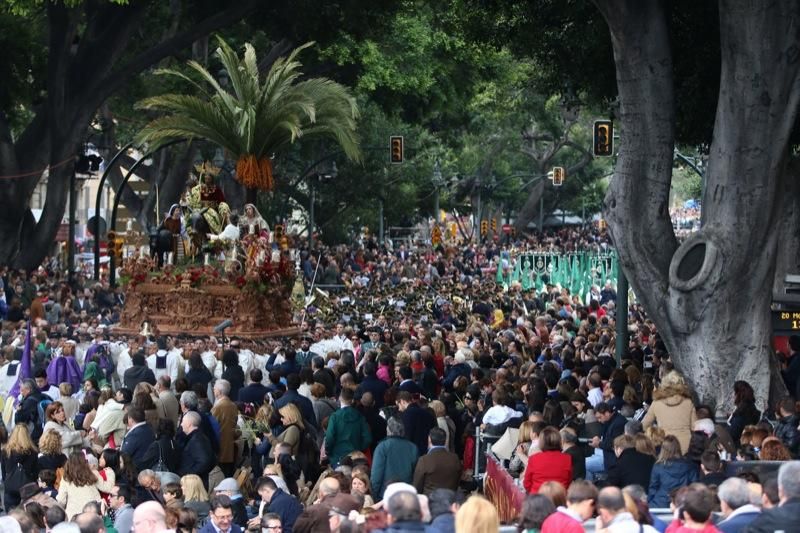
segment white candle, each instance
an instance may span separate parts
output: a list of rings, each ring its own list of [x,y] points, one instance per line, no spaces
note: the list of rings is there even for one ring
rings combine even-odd
[[[145,257],[148,255],[147,252],[147,246],[142,245],[140,249],[140,255],[141,257]]]
[[[252,224],[250,224],[248,233],[250,234],[254,234],[255,232],[255,226]]]
[[[279,262],[281,253],[280,250],[274,250],[272,251],[271,260],[274,264],[275,263]]]
[[[205,253],[204,258],[204,264],[205,266],[209,266],[210,264],[210,255],[209,253]]]
[[[173,256],[173,252],[169,252],[168,257],[168,264],[172,265],[174,257]]]

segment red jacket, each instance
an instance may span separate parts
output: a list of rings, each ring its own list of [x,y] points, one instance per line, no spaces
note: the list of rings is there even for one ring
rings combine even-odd
[[[584,533],[583,524],[571,516],[560,510],[558,510],[547,517],[542,525],[541,533]]]
[[[556,481],[562,484],[566,490],[572,481],[572,460],[570,455],[557,451],[544,451],[534,455],[529,458],[527,467],[525,472],[523,485],[526,491],[531,494],[537,493],[541,485],[548,481]]]

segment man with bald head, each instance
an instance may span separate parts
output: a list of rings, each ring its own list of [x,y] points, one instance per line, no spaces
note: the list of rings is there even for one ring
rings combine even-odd
[[[206,484],[209,472],[213,469],[216,459],[210,441],[203,431],[199,430],[201,423],[201,415],[193,410],[185,413],[181,421],[181,428],[186,436],[184,447],[181,451],[180,463],[176,473],[181,476],[192,474],[197,474]]]
[[[166,529],[166,515],[163,507],[158,503],[154,501],[149,501],[143,503],[136,507],[133,514],[133,530],[137,533],[159,533]]]

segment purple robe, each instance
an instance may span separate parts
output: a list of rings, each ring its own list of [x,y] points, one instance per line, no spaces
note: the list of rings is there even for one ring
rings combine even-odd
[[[74,356],[64,356],[60,355],[52,360],[48,366],[47,371],[47,375],[48,383],[58,386],[62,383],[66,382],[72,386],[73,394],[81,390],[82,380],[83,375]]]

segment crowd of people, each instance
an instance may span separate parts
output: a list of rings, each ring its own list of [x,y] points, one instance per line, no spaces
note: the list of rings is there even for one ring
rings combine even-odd
[[[498,509],[480,494],[481,450],[490,441],[493,454],[527,496],[515,523],[520,531],[583,531],[586,520],[594,519],[594,529],[613,532],[756,531],[800,531],[800,437],[795,399],[790,396],[767,408],[744,380],[731,385],[736,407],[726,421],[717,420],[711,407],[695,403],[682,375],[674,368],[658,329],[635,302],[624,314],[631,334],[620,363],[615,358],[616,292],[604,279],[584,295],[550,284],[540,292],[494,285],[495,271],[521,250],[566,252],[609,247],[606,236],[577,228],[506,246],[492,243],[451,249],[403,246],[390,250],[369,242],[300,252],[302,276],[340,291],[322,296],[302,316],[302,336],[268,340],[158,335],[121,336],[113,329],[126,296],[123,289],[78,278],[70,284],[58,270],[44,267],[32,273],[2,270],[4,314],[0,368],[0,396],[7,397],[0,435],[4,517],[0,517],[0,531],[219,532],[494,532],[500,528]],[[785,379],[798,381],[800,338],[791,338]],[[30,377],[22,359],[30,353]]]

